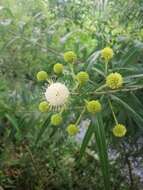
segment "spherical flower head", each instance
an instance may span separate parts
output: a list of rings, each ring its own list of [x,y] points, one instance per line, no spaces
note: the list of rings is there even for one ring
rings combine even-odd
[[[118,88],[122,87],[123,83],[123,79],[122,75],[116,72],[114,73],[109,74],[106,78],[106,84],[109,88],[114,89],[118,89]]]
[[[71,136],[73,136],[77,134],[79,130],[77,126],[74,124],[69,124],[66,130],[67,130],[68,134]]]
[[[113,132],[114,136],[118,137],[122,137],[125,136],[125,135],[127,131],[125,126],[121,124],[119,124],[115,125],[115,127],[113,128]]]
[[[53,69],[56,74],[62,74],[63,72],[63,65],[59,63],[58,63],[54,65]]]
[[[65,52],[64,55],[64,59],[66,62],[73,63],[77,60],[77,55],[72,51],[67,51],[69,52]]]
[[[48,77],[48,76],[47,72],[43,71],[39,71],[37,74],[37,80],[40,81],[46,80]]]
[[[49,106],[47,102],[48,101],[42,101],[39,105],[39,110],[42,112],[47,112],[49,110]]]
[[[83,85],[84,84],[89,80],[89,76],[87,72],[82,71],[80,72],[76,75],[76,78],[79,84]]]
[[[101,103],[97,100],[94,100],[87,102],[86,107],[88,111],[89,112],[94,114],[101,111],[102,109]]]
[[[110,61],[108,60],[112,59],[113,55],[114,54],[112,49],[109,47],[107,47],[101,50],[101,57],[105,59],[106,61]]]
[[[54,83],[49,86],[48,87],[46,90],[45,95],[46,99],[48,102],[50,106],[55,107],[62,106],[67,102],[69,95],[70,94],[68,89],[64,84],[57,82],[55,83]]]
[[[51,116],[51,124],[55,126],[59,126],[62,122],[63,120],[60,114],[55,114]]]

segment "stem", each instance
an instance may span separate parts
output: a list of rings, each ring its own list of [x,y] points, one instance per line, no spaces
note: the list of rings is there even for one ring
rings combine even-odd
[[[60,111],[61,116],[63,112],[64,112],[65,108],[64,105]]]
[[[69,68],[70,68],[73,79],[75,79],[76,76],[74,72],[73,66],[74,65],[69,63]]]
[[[119,92],[130,92],[138,90],[143,89],[143,86],[133,86],[129,88],[125,88],[116,90],[112,90],[102,91],[99,92],[97,91],[105,87],[103,84],[102,86],[97,89],[96,90],[96,91],[89,93],[86,94],[91,95],[89,94],[95,95],[104,95],[111,94]],[[72,93],[72,95],[77,95],[80,93]]]
[[[93,92],[94,93],[95,91],[95,93],[100,90],[105,88],[106,86],[106,84],[102,85]]]
[[[50,86],[51,82],[52,84],[52,80],[48,79],[46,80]]]
[[[132,168],[131,163],[129,159],[130,155],[130,153],[127,149],[126,144],[123,142],[122,141],[123,152],[121,153],[125,154],[125,164],[127,164],[129,173],[130,185],[130,190],[134,190],[134,181],[132,172]]]
[[[73,87],[73,92],[76,91],[79,86],[78,82],[77,84],[76,82],[74,89]],[[73,94],[72,92],[71,94]]]
[[[80,121],[86,109],[86,107],[84,107],[76,122],[75,125],[79,125],[78,124]]]
[[[129,159],[127,154],[126,157],[126,161],[128,168],[130,181],[130,189],[133,190],[134,188],[134,182],[132,173],[132,169],[130,160]]]
[[[143,86],[138,86],[140,87],[127,88],[115,90],[111,90],[98,92],[94,91],[96,92],[93,92],[93,94],[104,94],[111,93],[122,92],[135,91],[141,89],[143,89]]]
[[[117,126],[118,122],[116,116],[114,112],[112,104],[110,99],[108,98],[109,105],[112,112],[113,117],[116,124]]]
[[[106,59],[105,64],[105,76],[107,76],[108,72],[108,61]]]
[[[95,83],[91,80],[88,81],[93,85],[95,85]]]

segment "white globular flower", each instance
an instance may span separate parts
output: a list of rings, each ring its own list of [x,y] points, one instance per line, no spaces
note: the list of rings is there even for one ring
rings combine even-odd
[[[63,106],[67,101],[70,93],[68,89],[64,84],[57,82],[55,83],[53,83],[49,86],[48,87],[46,90],[45,95],[46,99],[51,107],[56,107]]]

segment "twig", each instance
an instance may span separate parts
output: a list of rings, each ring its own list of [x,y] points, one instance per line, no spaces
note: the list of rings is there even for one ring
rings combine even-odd
[[[127,150],[126,146],[124,142],[122,142],[122,146],[124,147],[125,159],[125,163],[127,164],[128,168],[130,183],[130,190],[134,190],[134,181],[132,173],[132,168],[131,163],[129,159],[130,154]]]
[[[127,157],[125,157],[128,168],[130,181],[130,189],[133,190],[134,188],[134,182],[133,178],[132,171],[131,163],[128,157],[128,155],[125,156]]]
[[[120,92],[124,92],[135,91],[141,89],[143,89],[143,86],[136,86],[138,87],[133,87],[121,89],[115,90],[110,90],[98,92],[93,92],[93,94],[98,94],[96,95],[100,94],[98,95],[103,94],[111,94],[109,93],[113,94],[112,93]]]
[[[98,95],[102,95],[111,94],[119,92],[129,92],[136,91],[142,89],[143,89],[143,86],[132,86],[134,87],[120,89],[116,90],[112,90],[102,91],[96,92],[96,91],[89,93],[86,94]],[[80,93],[71,93],[74,95],[78,95]]]
[[[114,112],[112,104],[110,98],[108,98],[108,101],[110,108],[112,112],[113,117],[116,124],[117,126],[118,122],[116,118],[116,116]]]

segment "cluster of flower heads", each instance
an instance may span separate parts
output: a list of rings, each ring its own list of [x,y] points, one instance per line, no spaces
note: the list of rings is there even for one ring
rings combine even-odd
[[[60,110],[56,108],[63,108],[66,103],[68,102],[70,95],[71,95],[69,90],[66,86],[65,84],[58,82],[52,83],[54,82],[50,82],[50,83],[45,91],[45,101],[42,101],[39,105],[39,110],[42,112],[47,112],[52,109],[56,110]],[[122,87],[124,81],[122,76],[120,73],[114,72],[116,73],[110,73],[110,74],[106,76],[106,81],[105,83],[108,88],[113,90]],[[102,108],[102,106],[99,100],[89,100],[91,101],[86,101],[85,105],[85,109],[88,112],[92,114],[96,114],[97,112],[101,112]],[[123,124],[119,124],[116,120],[116,124],[113,129],[113,134],[117,137],[123,137],[126,133],[127,132],[126,128]],[[89,74],[85,71],[80,71],[75,77],[79,85],[83,85],[89,81]],[[107,47],[101,50],[101,57],[105,60],[105,64],[107,64],[114,54],[112,49],[109,47]],[[75,63],[77,59],[77,55],[72,51],[67,51],[69,52],[64,53],[63,57],[65,62],[71,64]],[[59,126],[63,123],[62,112],[61,110],[61,112],[53,114],[51,117],[51,124],[55,126]],[[78,126],[78,122],[74,123],[71,123],[68,125],[66,130],[68,134],[72,136],[77,134],[79,130]],[[53,66],[53,70],[56,75],[61,75],[63,72],[64,68],[63,64],[59,63],[57,63]],[[37,74],[37,80],[40,81],[45,81],[49,79],[47,72],[43,71],[39,71]],[[59,109],[62,110],[64,109]]]

